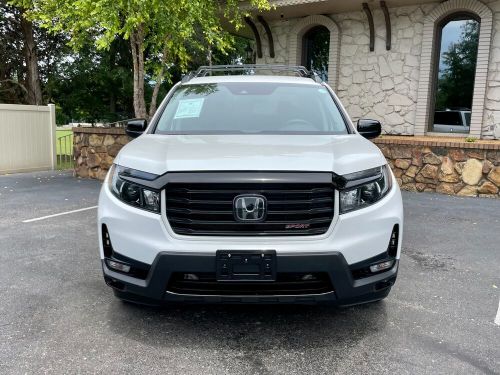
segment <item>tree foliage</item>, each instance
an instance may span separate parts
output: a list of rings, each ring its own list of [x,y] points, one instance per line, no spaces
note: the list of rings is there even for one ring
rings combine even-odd
[[[47,95],[43,90],[45,84],[56,69],[64,55],[69,50],[66,46],[67,39],[63,34],[51,35],[45,30],[32,23],[24,17],[26,8],[18,7],[7,4],[5,0],[0,0],[0,102],[11,103],[36,104],[46,103]]]
[[[20,103],[25,101],[26,88],[24,84],[24,80],[25,72],[23,66],[23,58],[22,51],[23,45],[22,40],[22,34],[18,20],[19,18],[19,11],[2,0],[0,0],[0,89],[0,102],[9,103]]]
[[[108,50],[98,51],[93,43],[82,46],[78,53],[71,53],[59,66],[57,77],[53,76],[47,85],[47,91],[50,95],[51,101],[57,104],[57,123],[82,122],[94,123],[99,122],[114,122],[132,117],[133,109],[131,97],[133,92],[131,67],[132,63],[128,43],[122,39],[116,39]]]
[[[442,54],[442,62],[443,68],[440,72],[436,97],[436,109],[457,108],[471,108],[472,103],[479,37],[479,32],[480,24],[474,20],[467,20],[461,27],[461,35],[459,41],[450,45],[447,51]]]
[[[71,36],[69,43],[75,50],[81,49],[91,38],[99,49],[107,50],[118,37],[129,41],[131,50],[133,71],[133,99],[136,117],[150,117],[156,108],[156,102],[162,83],[171,79],[172,66],[182,71],[187,69],[194,51],[206,51],[214,49],[224,54],[230,49],[234,42],[234,38],[222,28],[221,18],[225,17],[236,29],[241,26],[243,13],[240,8],[240,0],[180,0],[170,1],[148,0],[32,0],[13,0],[14,4],[26,6],[29,1],[29,16],[43,27],[55,33],[65,33]],[[154,81],[149,114],[146,107],[145,90],[145,81]],[[269,9],[268,0],[250,0],[250,5],[258,9]]]

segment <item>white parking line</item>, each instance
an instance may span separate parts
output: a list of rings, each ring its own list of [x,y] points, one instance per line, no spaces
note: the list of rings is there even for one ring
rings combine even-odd
[[[499,302],[499,306],[498,308],[496,317],[494,322],[495,324],[500,326],[500,300]]]
[[[24,223],[28,223],[42,220],[59,216],[75,213],[88,210],[94,209],[98,207],[99,206],[94,206],[90,207],[84,208],[68,211],[65,212],[49,215],[37,218],[30,219],[22,221]]]

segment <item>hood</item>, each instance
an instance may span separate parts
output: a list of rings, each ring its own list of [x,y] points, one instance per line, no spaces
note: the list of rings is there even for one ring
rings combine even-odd
[[[162,135],[144,134],[126,145],[120,152],[115,161],[119,165],[159,175],[169,172],[180,171],[303,171],[334,172],[341,175],[380,166],[387,162],[380,151],[375,145],[358,134],[344,135]]]

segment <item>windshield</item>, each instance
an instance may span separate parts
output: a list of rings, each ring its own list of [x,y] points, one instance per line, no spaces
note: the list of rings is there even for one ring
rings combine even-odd
[[[324,86],[299,84],[250,82],[236,83],[227,83],[187,85],[178,88],[166,106],[155,129],[155,133],[164,134],[348,134],[345,121],[328,90]]]

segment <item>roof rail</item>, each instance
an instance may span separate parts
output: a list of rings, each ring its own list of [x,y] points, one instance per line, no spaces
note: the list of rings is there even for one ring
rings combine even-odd
[[[314,70],[309,70],[303,66],[278,65],[272,64],[242,64],[240,65],[223,65],[201,66],[198,69],[187,74],[181,79],[183,83],[188,82],[193,78],[217,75],[254,75],[258,74],[258,71],[264,71],[277,75],[280,73],[294,74],[300,77],[310,78],[319,83],[323,82],[320,76]]]

